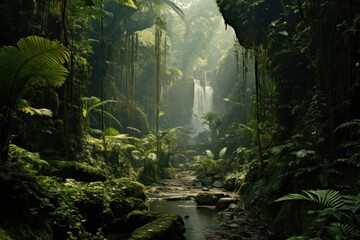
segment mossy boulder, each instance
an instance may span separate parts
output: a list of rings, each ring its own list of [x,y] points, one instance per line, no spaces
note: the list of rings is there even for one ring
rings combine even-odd
[[[125,220],[126,216],[126,215],[135,210],[147,210],[149,207],[147,203],[142,200],[138,198],[131,197],[121,198],[120,197],[113,199],[110,203],[110,208],[114,214],[116,218],[120,219],[121,221]]]
[[[116,231],[117,226],[122,225],[126,223],[127,214],[135,210],[148,210],[149,208],[148,202],[146,200],[145,190],[144,185],[128,178],[119,178],[106,182],[107,189],[112,189],[112,197],[110,203],[109,201],[109,206],[115,218],[115,222],[113,227]]]
[[[127,215],[126,226],[130,233],[131,232],[153,221],[159,217],[157,213],[147,211],[143,211],[135,210],[133,211]]]
[[[69,161],[52,161],[48,163],[50,163],[52,167],[51,171],[49,172],[56,176],[64,179],[69,178],[73,179],[77,181],[86,182],[105,181],[106,177],[102,170],[98,168],[92,166],[88,164],[83,162]]]
[[[132,234],[130,240],[170,240],[168,239],[175,240],[181,240],[185,239],[183,235],[186,229],[185,228],[184,223],[182,219],[179,215],[160,214],[157,219],[135,230]]]
[[[105,182],[106,186],[109,188],[114,189],[114,194],[117,194],[117,196],[126,196],[131,197],[138,198],[142,200],[146,200],[145,189],[144,185],[132,179],[128,178],[119,178],[117,179],[113,179],[110,181]]]
[[[221,193],[216,193],[204,192],[200,192],[195,198],[197,204],[200,205],[208,205],[215,206],[220,198],[226,197],[225,196],[225,194]]]

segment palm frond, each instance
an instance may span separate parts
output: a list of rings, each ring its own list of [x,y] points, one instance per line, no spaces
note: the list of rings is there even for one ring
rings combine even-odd
[[[343,196],[337,191],[333,190],[303,190],[301,194],[296,193],[292,193],[277,199],[275,202],[285,201],[300,200],[312,201],[313,202],[318,203],[326,207],[338,208],[342,206],[344,204],[343,200]]]
[[[0,93],[4,99],[15,102],[27,84],[34,85],[38,84],[43,85],[48,84],[57,87],[64,83],[68,70],[62,65],[68,61],[70,56],[65,47],[57,41],[53,41],[37,36],[31,36],[19,40],[16,47],[12,46],[2,47],[0,50]]]
[[[103,114],[111,120],[118,124],[120,126],[122,126],[118,119],[113,115],[110,113],[106,111],[103,111]],[[93,111],[95,112],[102,113],[102,110],[100,109],[94,109]]]
[[[95,109],[108,103],[116,103],[116,101],[114,100],[105,100],[100,102],[99,102],[89,107],[87,111],[89,112],[89,113]]]

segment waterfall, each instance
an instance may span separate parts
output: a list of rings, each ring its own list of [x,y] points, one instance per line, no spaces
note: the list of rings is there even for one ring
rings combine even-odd
[[[203,113],[211,112],[213,108],[213,89],[209,84],[207,80],[206,71],[205,73],[205,84],[204,88],[201,84],[201,80],[195,79],[194,80],[194,97],[191,122],[194,131],[194,135],[196,135],[201,132],[205,130],[208,130],[208,126],[201,123],[204,121],[200,118],[205,114]]]

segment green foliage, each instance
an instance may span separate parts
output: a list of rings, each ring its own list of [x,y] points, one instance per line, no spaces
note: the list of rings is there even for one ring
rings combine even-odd
[[[50,239],[51,233],[48,223],[47,224],[48,219],[45,213],[49,206],[49,199],[45,192],[43,187],[39,183],[33,173],[24,167],[22,163],[17,162],[15,163],[9,162],[5,164],[0,165],[0,184],[2,189],[2,193],[0,197],[0,210],[1,214],[0,218],[1,226],[13,237],[10,239],[21,239],[38,237],[41,239]]]
[[[206,150],[205,153],[206,155],[201,156],[197,156],[196,155],[194,164],[192,166],[197,173],[200,177],[219,175],[224,175],[237,172],[241,167],[241,163],[236,160],[238,159],[223,158],[219,158],[221,159],[214,160],[214,155],[210,150]],[[226,148],[224,148],[219,151],[224,158],[225,154]]]
[[[99,98],[95,97],[87,98],[89,97],[85,97],[83,98],[82,99],[82,115],[84,119],[85,125],[85,131],[89,131],[90,127],[91,124],[90,119],[94,122],[96,122],[96,118],[92,118],[92,113],[94,113],[105,114],[103,115],[116,123],[121,127],[121,123],[117,120],[115,116],[108,112],[103,109],[104,105],[110,103],[116,103],[116,101],[112,100],[105,100],[101,101]]]
[[[52,226],[54,233],[67,239],[93,239],[91,240],[105,239],[102,229],[106,230],[112,224],[115,218],[124,218],[126,214],[135,209],[146,209],[146,203],[142,202],[145,200],[144,187],[140,184],[129,179],[116,179],[104,182],[81,183],[68,179],[65,183],[61,182],[54,178],[46,177],[39,177],[39,181],[44,186],[51,198],[51,203],[58,207],[49,213]],[[129,206],[122,211],[117,211],[115,206],[122,207]],[[95,225],[99,229],[94,229]]]
[[[44,108],[36,109],[38,108],[31,107],[29,102],[23,99],[18,99],[17,110],[27,113],[29,113],[31,116],[36,115],[51,117],[53,116],[53,114],[51,110]]]
[[[360,160],[359,162],[360,156],[360,119],[353,119],[353,120],[340,124],[335,130],[335,132],[345,132],[345,133],[347,137],[346,141],[339,145],[339,150],[343,151],[345,152],[344,157],[338,159],[335,163],[336,164],[346,163],[349,164],[356,165],[356,167],[360,167]]]
[[[9,233],[0,227],[0,239],[5,240],[13,240],[13,239]]]
[[[104,181],[106,178],[105,174],[102,169],[92,166],[87,163],[83,162],[71,161],[62,161],[58,160],[56,161],[51,161],[49,162],[51,166],[50,170],[49,170],[51,174],[55,175],[56,176],[64,178],[62,179],[70,178],[74,179],[78,181],[90,182],[95,181]]]
[[[313,231],[312,237],[320,237],[326,239],[356,239],[360,237],[360,216],[358,211],[360,210],[360,195],[352,196],[345,196],[334,190],[303,190],[302,194],[292,193],[278,199],[275,202],[286,201],[303,200],[317,203],[322,207],[320,210],[310,211],[307,213],[312,214],[316,214],[316,227]]]
[[[32,36],[18,40],[17,47],[2,47],[0,52],[1,90],[1,102],[8,101],[14,104],[26,87],[50,85],[59,87],[64,83],[67,73],[67,69],[61,65],[69,60],[69,54],[65,48],[57,41],[51,41],[41,37]]]
[[[37,153],[30,152],[25,149],[24,149],[13,144],[9,144],[9,155],[12,160],[17,161],[22,163],[24,167],[30,171],[34,171],[34,173],[35,173],[42,170],[48,166],[48,162],[45,161],[41,159],[39,154]]]
[[[0,125],[0,138],[1,158],[6,158],[9,141],[10,131],[10,124],[12,123],[14,112],[17,108],[19,98],[29,89],[37,87],[46,86],[60,87],[64,83],[68,70],[62,65],[69,61],[70,55],[63,45],[56,41],[52,41],[41,37],[32,36],[21,39],[17,42],[17,47],[9,46],[0,48],[0,104],[2,107],[0,113],[1,120]],[[39,111],[43,115],[45,114],[49,115],[47,111]],[[37,112],[34,109],[28,108],[29,111]]]
[[[289,194],[276,200],[276,202],[280,201],[301,200],[305,200],[315,202],[325,206],[325,207],[329,207],[336,208],[340,207],[344,204],[343,201],[342,197],[338,191],[332,190],[309,190],[305,191],[301,191],[304,193],[300,194],[295,193]]]

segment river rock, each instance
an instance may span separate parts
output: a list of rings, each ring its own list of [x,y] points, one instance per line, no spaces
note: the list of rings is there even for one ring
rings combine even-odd
[[[212,184],[212,186],[217,188],[221,188],[225,185],[222,183],[222,181],[217,180]]]
[[[217,202],[216,207],[218,209],[224,209],[228,208],[230,204],[235,204],[238,200],[237,198],[225,197],[224,198],[220,198]]]
[[[200,205],[216,205],[218,199],[214,194],[207,192],[200,192],[195,198],[197,204]]]
[[[197,204],[200,205],[210,205],[215,206],[217,203],[218,199],[219,199],[225,196],[223,193],[218,193],[204,192],[200,192],[195,198]]]
[[[209,191],[210,189],[206,187],[204,187],[203,186],[202,191]]]

